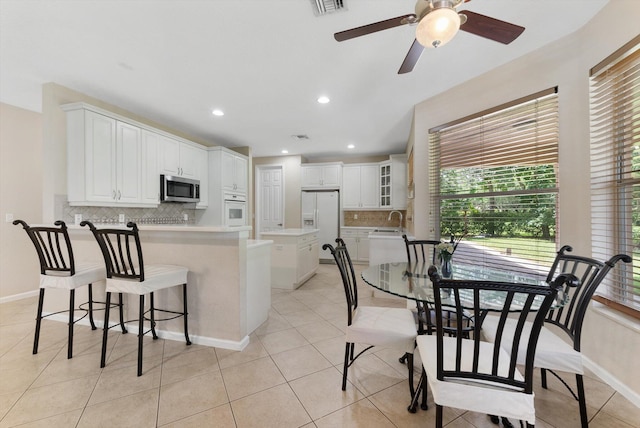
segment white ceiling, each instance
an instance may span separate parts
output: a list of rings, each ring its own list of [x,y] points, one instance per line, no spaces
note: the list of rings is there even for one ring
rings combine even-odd
[[[280,155],[282,149],[310,158],[347,157],[403,152],[409,135],[414,104],[573,32],[590,20],[609,0],[474,0],[460,7],[526,27],[524,34],[507,46],[463,32],[438,50],[426,50],[411,74],[396,74],[413,40],[415,27],[403,26],[339,43],[332,38],[335,32],[413,12],[414,0],[344,0],[347,10],[317,17],[313,14],[312,0],[0,0],[0,102],[41,112],[41,84],[54,82],[221,146],[251,146],[255,157]],[[332,101],[324,106],[315,102],[319,95],[328,95]],[[214,107],[225,110],[225,117],[212,117]],[[310,140],[294,140],[294,134],[307,134]],[[350,142],[357,147],[351,151],[345,148]]]

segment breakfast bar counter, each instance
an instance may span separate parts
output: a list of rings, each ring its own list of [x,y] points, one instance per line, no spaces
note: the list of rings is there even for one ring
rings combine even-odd
[[[241,351],[249,342],[249,334],[265,320],[270,304],[270,253],[271,241],[259,241],[249,240],[250,226],[236,227],[177,225],[153,225],[139,224],[139,231],[145,263],[152,264],[173,264],[189,268],[188,288],[189,332],[193,343]],[[69,231],[77,261],[103,261],[99,248],[89,228],[69,224]],[[184,341],[182,320],[177,319],[157,324],[159,337]],[[177,288],[155,292],[156,307],[180,307],[181,296]],[[66,308],[67,303],[66,293],[50,293],[51,298],[46,301],[44,311],[49,313]],[[126,319],[134,319],[137,312],[135,299],[125,302]],[[104,285],[99,283],[94,286],[94,300],[104,300]],[[95,321],[102,325],[102,312],[96,312]],[[79,291],[77,301],[88,300]],[[95,227],[125,227],[111,224]]]

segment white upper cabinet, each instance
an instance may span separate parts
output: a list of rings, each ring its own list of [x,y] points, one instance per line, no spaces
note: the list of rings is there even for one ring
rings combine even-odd
[[[142,181],[142,192],[141,196],[142,202],[152,204],[158,204],[160,201],[160,185],[159,176],[158,155],[159,135],[155,133],[143,129],[141,136],[142,169],[141,173]]]
[[[379,171],[379,164],[347,165],[343,167],[343,184],[342,188],[343,204],[343,209],[371,209],[379,207],[378,197],[379,189],[378,183]]]
[[[380,208],[384,208],[402,210],[407,208],[407,160],[406,155],[391,155],[389,161],[381,162],[380,167],[379,185],[380,187]]]
[[[81,108],[68,110],[67,119],[68,143],[67,152],[68,156],[67,165],[68,200],[71,205],[115,206],[148,206],[142,197],[142,141],[140,128],[93,111]]]
[[[136,203],[141,202],[142,196],[142,177],[141,128],[118,121],[116,127],[117,131],[116,146],[116,182],[115,189],[117,193],[116,197],[116,201],[120,203]]]
[[[68,151],[68,198],[70,203],[87,201],[96,202],[115,203],[117,195],[116,190],[116,120],[104,116],[90,111],[73,111],[68,117],[68,134],[69,140]]]
[[[342,182],[342,164],[332,163],[334,164],[306,164],[301,166],[302,178],[302,189],[334,188],[339,189]]]
[[[179,176],[192,179],[201,179],[199,169],[200,157],[204,156],[206,159],[206,151],[202,149],[166,136],[160,136],[159,155],[160,173],[168,175]]]
[[[198,155],[198,172],[200,183],[200,201],[196,205],[197,209],[203,208],[207,208],[209,200],[209,186],[208,163],[208,154],[207,149],[197,149],[202,151]]]
[[[222,154],[222,185],[225,190],[246,194],[247,190],[248,174],[248,163],[247,158],[241,155],[223,151]]]
[[[79,206],[101,206],[156,207],[159,203],[160,174],[164,173],[183,176],[208,182],[207,151],[194,144],[172,138],[164,132],[107,111],[84,103],[74,103],[61,106],[67,115],[67,192],[70,205]]]

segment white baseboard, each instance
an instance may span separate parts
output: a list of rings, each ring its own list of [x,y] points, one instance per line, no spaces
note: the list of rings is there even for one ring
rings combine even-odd
[[[19,300],[31,297],[37,297],[39,293],[39,289],[37,289],[32,291],[4,297],[0,298],[0,304]]]
[[[249,336],[245,336],[241,341],[234,341],[210,337],[193,335],[189,334],[190,339],[193,344],[232,350],[237,351],[242,351],[249,343]],[[184,333],[180,332],[167,331],[156,328],[156,334],[162,339],[183,342],[185,341]],[[49,320],[66,323],[68,323],[68,317],[64,314],[55,314],[46,318]],[[138,324],[132,322],[126,324],[127,329],[130,333],[138,331]],[[102,329],[104,322],[94,318],[94,323],[98,329]],[[76,323],[81,325],[90,326],[89,319],[85,318]],[[48,315],[46,312],[42,315]]]
[[[607,371],[583,355],[583,360],[584,366],[590,370],[602,380],[635,405],[635,406],[640,408],[640,394],[632,390],[617,378]]]

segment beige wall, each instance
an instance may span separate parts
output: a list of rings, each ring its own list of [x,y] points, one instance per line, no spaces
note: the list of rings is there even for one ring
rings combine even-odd
[[[39,265],[35,251],[22,227],[15,226],[10,222],[5,222],[5,214],[13,214],[15,219],[21,219],[29,223],[42,223],[42,161],[42,115],[5,104],[0,103],[0,213],[2,217],[0,223],[0,301],[8,296],[17,297],[29,292],[35,292],[38,287]]]
[[[422,238],[430,238],[433,232],[428,229],[428,202],[429,194],[428,171],[428,129],[547,88],[558,86],[560,123],[559,168],[560,193],[559,244],[572,244],[577,254],[591,255],[590,210],[590,199],[588,190],[581,191],[589,182],[589,69],[637,35],[640,12],[640,2],[636,0],[612,0],[594,19],[576,33],[449,90],[416,106],[411,140],[408,146],[414,149],[415,202],[415,235]],[[591,310],[587,317],[583,346],[584,354],[640,397],[640,366],[634,362],[640,352],[640,333],[603,316],[598,312]]]

